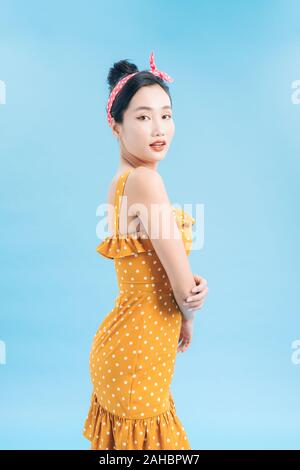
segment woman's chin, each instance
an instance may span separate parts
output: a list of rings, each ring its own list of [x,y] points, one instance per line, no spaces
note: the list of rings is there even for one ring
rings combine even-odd
[[[164,159],[166,155],[167,152],[166,151],[156,152],[152,151],[150,155],[150,159],[153,161],[160,161]]]

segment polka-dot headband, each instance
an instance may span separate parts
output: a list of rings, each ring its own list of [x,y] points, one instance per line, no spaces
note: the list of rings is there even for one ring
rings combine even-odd
[[[107,109],[107,117],[109,125],[111,125],[112,119],[111,112],[111,108],[113,103],[116,96],[120,91],[128,80],[134,75],[136,75],[140,71],[127,75],[118,82],[111,92],[108,100]],[[150,68],[152,68],[148,71],[160,77],[164,80],[170,82],[174,81],[173,80],[168,74],[162,71],[158,70],[154,62],[154,55],[153,50],[150,55]]]

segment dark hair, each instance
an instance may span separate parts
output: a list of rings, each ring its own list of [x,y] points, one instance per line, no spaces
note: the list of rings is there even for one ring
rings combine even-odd
[[[109,86],[109,94],[112,90],[119,81],[119,80],[132,73],[139,72],[127,81],[115,98],[111,110],[111,115],[118,123],[122,124],[124,113],[128,107],[131,99],[140,88],[144,86],[149,86],[157,84],[161,86],[168,95],[172,104],[172,100],[170,95],[169,88],[165,81],[160,77],[155,75],[147,70],[139,71],[136,65],[125,59],[117,62],[110,68],[107,79]]]

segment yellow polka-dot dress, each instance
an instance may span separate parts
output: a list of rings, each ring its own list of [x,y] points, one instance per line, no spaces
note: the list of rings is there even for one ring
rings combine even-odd
[[[93,387],[89,411],[84,425],[83,434],[91,443],[91,450],[144,450],[148,449],[171,450],[191,449],[184,427],[176,414],[175,404],[170,389],[176,359],[182,316],[174,296],[167,274],[153,248],[151,241],[145,232],[136,232],[126,236],[118,234],[119,222],[119,210],[125,183],[131,169],[120,176],[117,182],[115,198],[115,234],[107,237],[96,249],[103,256],[114,260],[119,290],[114,306],[101,323],[93,339],[90,355],[90,374]],[[192,239],[191,226],[196,220],[182,209],[173,208],[173,212],[181,233],[187,256],[190,252]]]

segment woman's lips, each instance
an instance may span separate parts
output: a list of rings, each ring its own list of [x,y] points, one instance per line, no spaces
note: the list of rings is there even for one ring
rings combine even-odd
[[[166,144],[163,144],[159,145],[150,145],[150,146],[153,150],[157,152],[161,151],[165,148]]]

